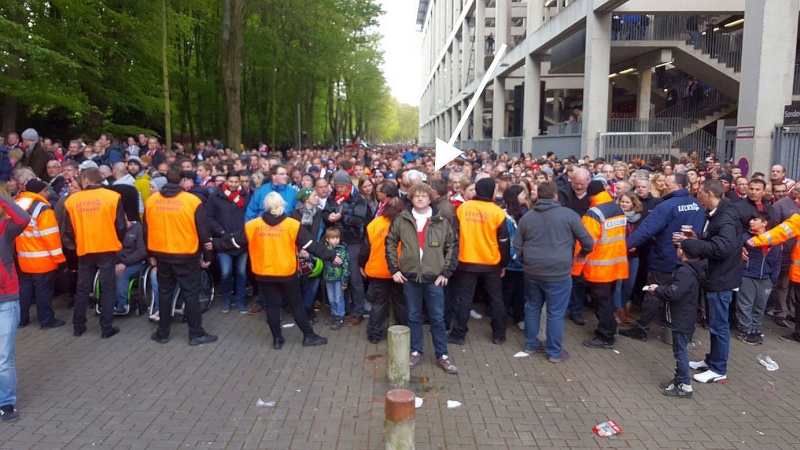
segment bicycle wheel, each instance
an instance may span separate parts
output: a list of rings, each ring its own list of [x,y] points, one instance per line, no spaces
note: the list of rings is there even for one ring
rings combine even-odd
[[[213,304],[215,295],[215,290],[213,277],[209,269],[202,269],[201,275],[199,301],[202,314],[210,309]]]

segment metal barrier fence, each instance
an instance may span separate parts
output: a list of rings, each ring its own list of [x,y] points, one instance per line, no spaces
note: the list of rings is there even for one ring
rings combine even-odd
[[[653,156],[660,156],[666,160],[669,159],[671,151],[672,133],[668,132],[609,132],[605,133],[598,133],[597,142],[598,156],[608,160],[616,158],[625,161],[630,161],[634,158],[644,159],[648,159]]]
[[[607,131],[614,133],[639,133],[668,132],[672,138],[671,147],[686,152],[696,150],[700,153],[706,154],[712,151],[716,151],[723,145],[717,137],[697,127],[694,120],[677,117],[660,117],[645,119],[609,119]]]
[[[800,126],[790,126],[776,125],[773,136],[772,163],[776,163],[780,162],[786,169],[786,176],[796,180],[800,175]]]
[[[503,154],[507,154],[511,157],[518,157],[522,156],[523,152],[523,137],[510,137],[508,138],[503,138],[499,139],[498,146],[498,153],[502,155]]]
[[[468,140],[456,141],[453,145],[457,148],[464,151],[471,150],[475,150],[479,152],[486,151],[492,151],[492,139],[484,139],[482,140]]]

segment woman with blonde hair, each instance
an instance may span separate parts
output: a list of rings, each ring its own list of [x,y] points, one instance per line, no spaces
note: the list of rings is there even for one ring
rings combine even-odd
[[[264,214],[247,222],[244,229],[230,237],[213,239],[213,247],[218,250],[228,251],[247,246],[251,267],[266,304],[267,321],[273,337],[273,349],[280,350],[285,342],[281,331],[280,310],[285,300],[288,304],[297,324],[304,335],[303,346],[326,345],[327,339],[316,334],[309,322],[303,302],[302,292],[298,275],[298,257],[305,258],[311,253],[329,263],[342,264],[342,260],[333,252],[315,240],[301,222],[285,214],[286,201],[276,192],[270,192],[264,200],[265,210]]]
[[[665,178],[661,173],[656,173],[651,175],[650,179],[651,181],[651,195],[656,198],[659,198],[663,196],[666,189]]]
[[[639,266],[639,254],[635,251],[628,253],[629,272],[627,280],[618,280],[613,297],[616,318],[623,324],[629,324],[633,322],[631,318],[627,316],[626,307],[631,297],[636,280]],[[631,191],[620,195],[616,201],[626,216],[626,238],[632,234],[641,222],[643,206],[637,195]]]

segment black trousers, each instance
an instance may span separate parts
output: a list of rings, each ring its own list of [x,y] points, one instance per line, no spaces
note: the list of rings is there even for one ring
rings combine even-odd
[[[172,320],[172,299],[177,285],[181,288],[180,299],[184,302],[183,310],[189,329],[189,340],[206,334],[202,326],[202,320],[199,299],[199,295],[201,287],[201,277],[202,271],[199,261],[179,264],[165,262],[157,260],[157,277],[159,293],[160,315],[157,334],[161,338],[168,338],[170,333]]]
[[[24,324],[28,324],[30,319],[30,309],[33,303],[37,308],[37,316],[41,326],[49,326],[54,320],[54,313],[52,305],[57,270],[44,273],[30,274],[20,271],[18,273],[20,289],[20,323]]]
[[[523,271],[516,271],[506,270],[506,275],[502,278],[503,296],[506,314],[512,317],[514,323],[518,323],[524,320],[525,296],[525,283]]]
[[[598,319],[598,324],[595,333],[596,337],[608,343],[612,343],[615,341],[616,327],[616,320],[614,314],[613,294],[616,287],[616,282],[606,283],[586,282],[588,292],[596,306],[596,315]]]
[[[492,337],[502,339],[506,336],[507,317],[502,294],[503,290],[500,272],[476,272],[458,271],[457,300],[455,307],[455,320],[450,335],[462,340],[468,332],[468,323],[472,301],[476,286],[480,280],[489,297],[489,307],[491,318]]]
[[[269,327],[274,339],[282,336],[280,320],[280,310],[285,301],[288,305],[293,315],[295,322],[306,337],[314,335],[314,331],[308,320],[306,312],[303,303],[303,299],[299,277],[294,277],[287,281],[259,281],[259,290],[265,302],[265,310]]]
[[[88,254],[78,258],[78,276],[73,316],[73,326],[76,331],[86,331],[86,314],[89,296],[93,288],[95,274],[99,271],[100,291],[100,299],[95,299],[101,303],[100,326],[103,331],[111,331],[113,324],[113,312],[116,300],[116,289],[115,262],[116,256],[114,252],[106,252],[104,253]]]
[[[372,309],[367,327],[367,333],[368,337],[378,339],[382,338],[384,331],[387,327],[389,315],[389,308],[391,304],[394,311],[395,325],[408,325],[408,310],[403,291],[403,285],[395,283],[393,279],[370,278],[366,295],[368,300],[372,305]]]
[[[652,294],[648,292],[643,296],[641,316],[636,320],[636,326],[646,332],[649,331],[650,325],[660,317],[660,312],[663,307],[661,301]],[[646,285],[654,284],[663,285],[668,285],[671,278],[671,273],[665,273],[649,271],[647,277],[647,281]]]

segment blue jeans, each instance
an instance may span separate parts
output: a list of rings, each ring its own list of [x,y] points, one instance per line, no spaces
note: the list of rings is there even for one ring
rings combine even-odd
[[[672,342],[673,352],[676,362],[675,376],[674,378],[677,383],[682,383],[687,385],[691,385],[691,378],[689,374],[689,365],[688,344],[691,340],[692,336],[691,334],[682,333],[678,331],[672,330]]]
[[[558,358],[562,356],[562,346],[565,314],[570,301],[570,297],[572,289],[572,277],[562,281],[542,281],[525,278],[526,293],[525,314],[525,349],[532,350],[539,348],[542,344],[537,337],[539,331],[542,308],[545,302],[547,319],[546,332],[547,339],[545,351],[548,356]]]
[[[335,281],[326,281],[326,288],[331,308],[331,314],[335,317],[345,317],[344,292],[342,289],[342,280],[337,280]]]
[[[572,289],[568,309],[568,313],[570,317],[576,316],[580,316],[582,313],[583,304],[586,298],[586,282],[582,275],[580,276],[572,276]]]
[[[235,279],[235,287],[236,305],[239,310],[245,310],[245,293],[247,281],[247,267],[248,255],[246,252],[239,255],[233,255],[222,253],[217,254],[217,259],[220,267],[221,287],[223,295],[223,308],[229,309],[231,304],[232,295],[234,291],[234,277]],[[232,272],[235,266],[235,274]]]
[[[732,298],[732,290],[717,292],[706,292],[708,308],[707,316],[708,315],[710,338],[711,344],[710,349],[710,353],[706,354],[705,360],[711,370],[720,375],[726,375],[730,341],[729,314],[729,309]]]
[[[412,352],[423,353],[423,331],[422,312],[423,298],[426,304],[431,336],[435,352],[436,359],[448,354],[446,333],[444,323],[444,290],[442,286],[436,286],[432,283],[424,284],[408,280],[403,284],[403,290],[408,308],[408,321],[411,338],[410,347]]]
[[[128,295],[128,291],[130,280],[135,277],[138,277],[144,264],[143,261],[126,267],[122,273],[116,277],[116,299],[117,297],[116,306],[119,307],[124,307],[129,303]]]
[[[629,275],[627,279],[623,280],[618,280],[616,289],[615,290],[613,298],[614,302],[614,308],[617,309],[624,308],[628,303],[633,292],[633,289],[636,282],[639,264],[639,258],[628,258],[629,266]]]
[[[16,396],[17,378],[15,368],[15,353],[16,333],[20,315],[20,306],[18,300],[1,302],[0,305],[0,406],[5,405],[15,405],[17,400]]]
[[[316,298],[321,280],[321,276],[313,277],[313,278],[304,276],[301,280],[301,286],[303,298],[303,304],[305,308],[311,308],[313,305]]]

